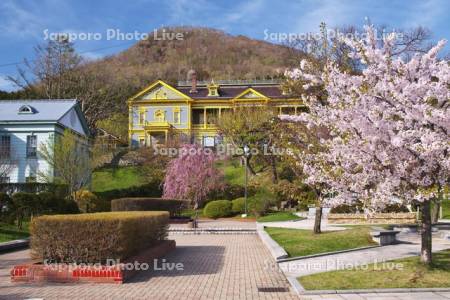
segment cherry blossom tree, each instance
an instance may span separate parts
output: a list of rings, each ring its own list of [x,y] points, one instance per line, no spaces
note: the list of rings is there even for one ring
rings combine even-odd
[[[211,191],[219,189],[223,189],[223,174],[214,166],[215,157],[211,149],[205,148],[195,144],[185,144],[179,150],[179,155],[168,163],[163,188],[163,198],[170,199],[185,199],[190,200],[196,211],[204,202]]]
[[[325,177],[334,193],[329,200],[331,205],[336,205],[357,199],[363,201],[368,209],[374,210],[393,202],[420,205],[422,220],[422,237],[421,262],[431,264],[431,229],[430,202],[437,198],[449,181],[450,167],[449,143],[450,117],[449,106],[450,67],[448,61],[438,59],[438,53],[445,46],[445,41],[441,41],[427,52],[423,54],[416,54],[409,61],[395,55],[395,33],[387,35],[380,41],[375,35],[374,27],[366,26],[366,38],[360,40],[348,39],[344,41],[351,49],[351,57],[359,61],[362,67],[360,73],[352,74],[340,70],[338,66],[330,60],[319,73],[306,61],[302,61],[300,68],[289,71],[287,75],[292,79],[302,82],[304,90],[322,88],[325,93],[323,97],[311,96],[304,97],[311,113],[299,116],[293,121],[304,122],[309,126],[325,127],[329,129],[332,138],[321,141],[328,151],[318,153],[317,159],[328,163],[329,168]],[[308,181],[313,182],[324,181],[324,173],[312,171],[308,173]]]

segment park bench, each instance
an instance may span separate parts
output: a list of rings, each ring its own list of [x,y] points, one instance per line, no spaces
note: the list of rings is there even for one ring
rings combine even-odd
[[[396,235],[401,231],[387,230],[379,230],[377,231],[373,231],[370,233],[372,237],[372,239],[376,242],[381,246],[394,244],[397,240],[396,239]]]

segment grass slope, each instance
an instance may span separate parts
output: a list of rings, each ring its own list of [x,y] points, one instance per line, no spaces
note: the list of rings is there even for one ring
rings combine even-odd
[[[369,233],[370,229],[369,227],[357,227],[342,231],[324,232],[320,234],[315,234],[310,230],[291,229],[281,228],[270,228],[266,228],[267,233],[288,253],[290,257],[302,256],[322,253],[336,251],[351,249],[360,247],[376,245],[373,241]]]
[[[145,178],[141,175],[138,167],[122,167],[118,168],[104,168],[93,172],[92,185],[93,191],[98,192],[102,192],[115,189],[121,189],[128,188],[134,186],[139,186],[145,184]]]
[[[223,172],[225,181],[230,184],[238,185],[240,186],[244,186],[245,182],[245,171],[244,167],[239,165],[239,161],[240,160],[237,159],[233,160],[228,160],[218,161],[216,162],[216,166]]]
[[[335,271],[311,275],[298,278],[299,281],[305,289],[310,290],[347,289],[362,289],[385,288],[425,288],[450,287],[450,250],[438,252],[433,254],[433,259],[434,265],[431,267],[426,267],[419,262],[419,257],[412,257],[404,259],[400,259],[387,262],[383,265],[382,263],[368,265],[367,271],[360,269]]]

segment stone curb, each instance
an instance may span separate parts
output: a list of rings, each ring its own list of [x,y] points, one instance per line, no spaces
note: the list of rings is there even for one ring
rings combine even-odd
[[[8,251],[25,248],[29,246],[30,240],[31,239],[28,238],[24,239],[20,239],[6,242],[0,243],[0,252]]]
[[[305,290],[299,281],[294,277],[291,276],[286,278],[291,285],[294,290],[299,296],[305,295],[309,295],[328,294],[328,295],[335,294],[356,294],[365,293],[363,294],[370,293],[398,293],[433,292],[450,292],[450,288],[397,288],[375,289],[360,289],[338,290]]]
[[[187,234],[185,235],[192,234],[256,234],[256,229],[231,228],[199,228],[195,229],[177,228],[173,228],[168,230],[169,235],[170,234]]]
[[[257,227],[256,230],[258,235],[263,243],[268,249],[277,262],[281,259],[287,258],[288,256],[287,252],[274,241],[270,236],[264,229],[264,225],[260,224],[257,223]]]
[[[287,258],[277,260],[277,263],[281,263],[286,262],[300,260],[318,257],[327,256],[337,254],[352,252],[357,251],[365,250],[369,249],[383,247],[379,245],[375,245],[373,246],[362,247],[350,249],[337,251],[331,252],[327,252],[315,254],[310,255]]]
[[[332,290],[305,290],[301,293],[304,295],[329,294],[342,294],[375,293],[398,293],[433,292],[450,292],[450,288],[388,288],[386,289],[366,289]]]
[[[300,296],[304,294],[305,293],[305,289],[303,287],[296,278],[291,276],[287,276],[287,279],[293,289],[298,296]]]

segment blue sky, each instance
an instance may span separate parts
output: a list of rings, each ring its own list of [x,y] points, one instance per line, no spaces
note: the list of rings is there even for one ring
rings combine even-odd
[[[77,0],[1,0],[0,5],[0,89],[7,90],[15,89],[3,77],[16,74],[16,66],[11,64],[21,61],[25,58],[32,58],[34,45],[45,43],[44,29],[51,33],[61,32],[76,33],[101,33],[102,40],[75,41],[76,48],[85,56],[94,59],[118,52],[129,47],[134,41],[106,40],[107,29],[119,30],[124,33],[136,31],[142,33],[150,32],[157,27],[174,25],[191,25],[218,28],[234,35],[240,34],[263,40],[266,33],[289,33],[300,34],[317,31],[319,23],[323,20],[330,27],[350,25],[364,25],[366,16],[376,25],[386,25],[393,29],[409,28],[421,25],[426,27],[432,31],[434,40],[450,38],[450,1],[444,0],[301,0],[294,1],[282,0],[273,1],[269,0],[239,1],[176,0],[166,1],[140,0],[129,1],[111,0],[89,1]]]

